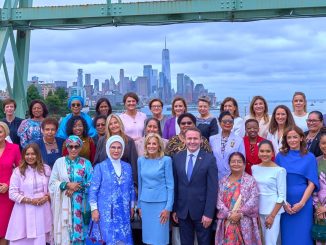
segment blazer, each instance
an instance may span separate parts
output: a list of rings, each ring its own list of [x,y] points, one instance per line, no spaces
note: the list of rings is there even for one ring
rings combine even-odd
[[[173,175],[172,162],[171,158],[167,156],[163,156],[162,158],[156,159],[151,159],[143,157],[138,158],[138,207],[141,208],[142,201],[147,202],[166,202],[165,209],[172,212],[173,199],[174,195],[174,182]]]
[[[231,153],[236,152],[241,152],[245,157],[246,155],[245,150],[244,143],[243,139],[239,136],[236,136],[232,131],[228,138],[228,140],[226,144],[224,154],[221,151],[221,147],[222,133],[220,133],[216,135],[210,137],[209,142],[216,160],[216,164],[218,169],[218,178],[221,179],[225,176],[229,175],[231,173],[228,161],[231,154]]]
[[[166,120],[164,127],[163,134],[163,138],[167,139],[171,139],[172,137],[176,135],[175,122],[176,124],[176,117],[173,117]]]
[[[321,135],[321,131],[320,130],[313,140],[309,148],[308,147],[309,152],[313,153],[315,156],[316,157],[321,156],[323,154],[319,146],[320,139]],[[307,130],[304,134],[305,134],[306,137],[308,135],[308,131]]]
[[[177,218],[186,219],[188,212],[192,220],[200,220],[203,215],[210,218],[214,217],[218,188],[218,174],[215,157],[210,153],[205,152],[204,150],[200,150],[195,163],[190,181],[188,179],[186,173],[186,167],[187,149],[178,153],[173,156],[173,166],[174,182],[175,186],[174,190],[175,199],[173,211],[177,213]]]

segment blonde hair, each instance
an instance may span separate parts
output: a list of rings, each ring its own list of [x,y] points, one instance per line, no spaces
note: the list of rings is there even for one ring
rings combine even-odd
[[[8,125],[4,122],[0,121],[0,127],[2,127],[5,132],[7,138],[8,134],[9,136],[10,131]]]
[[[146,147],[150,139],[155,138],[157,139],[159,145],[158,154],[157,152],[157,157],[161,157],[160,158],[164,156],[164,146],[162,138],[156,133],[150,133],[145,137],[144,146],[144,157],[149,158],[149,154]]]
[[[115,114],[111,114],[107,117],[106,122],[106,126],[105,130],[106,134],[106,139],[108,139],[112,136],[112,132],[111,134],[109,127],[110,120],[114,118],[115,119],[118,121],[120,128],[120,133],[118,135],[122,137],[126,145],[128,143],[128,139],[124,131],[125,131],[123,122],[122,121],[118,115]]]

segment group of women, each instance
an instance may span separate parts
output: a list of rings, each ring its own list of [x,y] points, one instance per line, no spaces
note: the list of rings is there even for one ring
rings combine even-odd
[[[86,239],[102,240],[110,244],[132,244],[135,237],[130,226],[136,210],[142,221],[142,241],[146,244],[169,244],[170,214],[173,210],[174,194],[173,167],[172,156],[186,149],[185,132],[190,128],[197,127],[202,132],[201,149],[214,154],[218,170],[219,185],[217,206],[215,244],[276,244],[279,239],[284,244],[313,244],[311,230],[314,222],[326,226],[325,182],[326,166],[326,132],[323,127],[323,115],[318,111],[307,112],[307,102],[304,93],[296,92],[293,97],[293,112],[284,105],[277,106],[270,117],[266,100],[260,96],[255,96],[250,105],[250,114],[241,119],[237,102],[233,97],[226,97],[221,104],[220,113],[217,119],[210,112],[210,99],[204,95],[198,99],[198,116],[188,113],[186,101],[181,97],[175,97],[172,103],[172,117],[163,116],[163,102],[156,98],[148,103],[153,116],[149,118],[137,109],[139,98],[135,93],[131,92],[124,95],[125,112],[119,115],[113,113],[109,100],[102,98],[96,104],[96,115],[93,119],[82,111],[84,99],[74,95],[67,101],[71,112],[59,121],[50,117],[46,105],[40,100],[33,100],[29,108],[30,118],[23,120],[14,115],[16,104],[12,99],[5,100],[3,109],[6,116],[0,124],[0,245],[9,244],[85,244]],[[172,244],[180,244],[177,229],[173,224]]]

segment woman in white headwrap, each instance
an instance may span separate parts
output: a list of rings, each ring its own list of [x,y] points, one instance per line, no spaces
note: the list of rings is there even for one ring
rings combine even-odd
[[[89,160],[86,159],[79,156],[83,143],[79,137],[75,135],[70,135],[66,141],[66,146],[69,152],[68,156],[59,158],[55,161],[49,181],[49,189],[51,196],[51,200],[54,224],[54,240],[56,245],[64,245],[68,244],[75,245],[83,245],[86,237],[88,229],[88,224],[90,220],[90,209],[87,200],[87,195],[92,175],[92,166]]]
[[[120,244],[129,245],[133,244],[130,219],[133,215],[133,210],[135,195],[133,183],[132,172],[130,164],[120,160],[124,150],[125,144],[121,136],[115,135],[109,138],[106,143],[106,151],[108,158],[95,166],[93,177],[91,183],[89,194],[89,198],[92,214],[92,220],[95,222],[99,222],[99,226],[95,225],[93,227],[93,236],[98,239],[102,238],[107,244]],[[98,229],[100,226],[101,234]]]

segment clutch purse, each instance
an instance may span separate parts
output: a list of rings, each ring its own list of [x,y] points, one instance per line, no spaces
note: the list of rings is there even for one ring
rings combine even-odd
[[[84,209],[82,213],[83,222],[85,225],[89,225],[91,220],[91,210],[87,210],[87,203],[85,195],[84,198]]]
[[[316,216],[315,218],[315,222],[312,227],[311,232],[311,234],[314,240],[324,242],[326,241],[326,224],[325,220],[318,220]]]
[[[106,245],[106,242],[103,240],[100,226],[99,222],[95,224],[99,225],[98,226],[100,236],[100,240],[93,236],[93,232],[92,234],[94,222],[92,220],[91,223],[90,229],[88,235],[88,236],[85,241],[85,244],[88,245]]]

